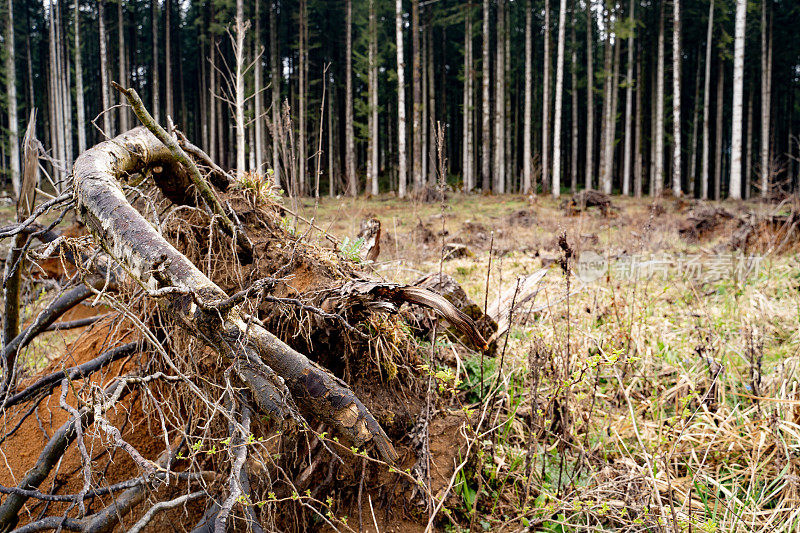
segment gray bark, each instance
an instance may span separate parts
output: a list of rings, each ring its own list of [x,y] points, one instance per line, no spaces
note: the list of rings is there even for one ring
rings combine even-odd
[[[167,116],[173,119],[175,118],[174,109],[173,79],[172,72],[172,55],[171,30],[172,0],[164,0],[165,4],[165,50],[164,54],[165,58],[165,98],[166,112]]]
[[[74,43],[76,90],[77,126],[78,148],[79,153],[83,153],[87,149],[86,132],[86,122],[84,97],[82,59],[79,20],[79,1],[74,0]]]
[[[681,197],[681,150],[682,146],[681,137],[681,35],[680,8],[680,0],[673,0],[673,119],[673,168],[672,191],[673,195],[677,197]]]
[[[14,41],[13,0],[8,0],[7,9],[6,58],[6,78],[8,105],[8,120],[11,180],[15,195],[19,195],[20,187],[20,163],[19,130],[17,106],[16,70],[15,61],[16,57]]]
[[[242,176],[246,170],[245,142],[245,119],[244,115],[245,99],[245,86],[244,82],[245,68],[245,40],[246,28],[243,11],[243,0],[236,0],[236,17],[235,21],[233,50],[235,63],[234,81],[234,122],[236,142],[236,171],[238,176]],[[300,112],[302,117],[303,110],[301,106]],[[168,92],[170,88],[166,87]]]
[[[701,198],[705,200],[709,198],[709,183],[710,129],[709,125],[710,115],[710,88],[711,66],[711,53],[714,11],[714,0],[711,0],[709,7],[705,61],[704,91],[703,106],[703,135],[701,173]]]
[[[523,183],[522,192],[526,194],[530,192],[532,180],[532,155],[531,151],[532,117],[532,8],[532,0],[528,0],[525,9],[525,62],[524,85],[524,115],[523,126],[524,130],[523,135]],[[574,50],[573,52],[573,74],[574,72]]]
[[[628,40],[626,86],[626,98],[625,115],[624,134],[625,140],[623,158],[623,171],[622,194],[626,196],[630,194],[631,174],[631,159],[633,139],[632,137],[633,85],[634,41],[635,32],[631,28],[631,33]],[[631,0],[630,5],[630,11],[629,15],[630,19],[635,20],[635,1]]]
[[[262,73],[263,47],[261,44],[260,4],[260,0],[255,0],[255,21],[254,40],[255,44],[254,53],[254,128],[255,171],[259,173],[264,173],[264,140],[263,99],[263,77]]]
[[[752,184],[752,146],[753,134],[753,96],[751,92],[748,97],[747,126],[746,154],[745,171],[745,181],[744,198],[749,199],[751,194]]]
[[[159,56],[158,47],[158,35],[159,29],[158,22],[159,0],[151,0],[151,21],[152,43],[152,70],[151,74],[152,86],[152,107],[151,112],[156,121],[160,123],[160,99],[159,94],[160,90],[159,79],[159,71],[158,60]]]
[[[555,94],[555,107],[554,122],[553,145],[553,165],[552,188],[552,196],[557,199],[560,195],[561,177],[561,123],[563,96],[564,60],[565,38],[566,8],[566,0],[560,0],[558,37]]]
[[[378,52],[377,35],[377,17],[375,7],[375,0],[369,0],[369,39],[368,52],[369,74],[368,86],[369,96],[369,134],[368,143],[367,182],[373,196],[379,194],[378,177],[378,141],[379,137],[378,126],[378,65],[377,56]]]
[[[422,173],[422,161],[425,156],[422,146],[422,82],[419,7],[419,1],[411,1],[412,61],[412,137],[412,169],[414,189],[417,190],[424,184],[425,178]]]
[[[117,0],[117,19],[118,41],[118,83],[123,86],[128,86],[128,82],[126,54],[126,47],[124,33],[123,0]],[[127,106],[125,106],[125,97],[120,93],[119,98],[120,109],[119,110],[119,117],[120,131],[124,132],[130,129],[129,114]],[[85,138],[84,142],[78,151],[81,153],[86,150]],[[81,91],[78,93],[79,105],[83,106],[82,99]],[[76,20],[76,47],[77,45],[77,18]],[[78,59],[79,55],[76,51],[76,62]],[[76,15],[77,13],[77,0],[76,1]]]
[[[464,81],[463,124],[463,174],[464,192],[470,192],[475,187],[473,159],[474,150],[473,129],[473,89],[474,81],[472,8],[468,5],[466,9],[465,24],[465,48]]]
[[[490,11],[489,0],[483,0],[482,11],[483,18],[482,21],[482,106],[481,171],[482,188],[484,192],[488,192],[491,187],[491,121],[490,82],[491,73],[490,62],[490,28],[489,21]]]
[[[579,133],[577,78],[577,45],[575,31],[575,12],[576,2],[573,0],[572,14],[571,19],[571,42],[572,46],[571,55],[571,95],[572,117],[571,162],[570,166],[571,178],[571,193],[577,192],[578,174],[578,155]]]
[[[654,196],[659,197],[663,189],[664,181],[664,39],[664,22],[663,3],[662,5],[659,26],[658,43],[656,103],[655,153]]]
[[[505,192],[505,141],[506,127],[505,104],[505,53],[504,49],[505,29],[505,0],[498,0],[497,15],[497,38],[496,49],[495,102],[496,108],[494,120],[495,125],[494,140],[494,192],[501,194]]]
[[[743,87],[746,13],[746,0],[737,0],[736,7],[734,53],[733,90],[731,136],[731,156],[729,190],[729,199],[742,199],[742,152],[743,100]]]
[[[771,36],[768,36],[767,19],[767,4],[769,0],[762,0],[761,23],[761,125],[760,146],[761,196],[765,197],[769,194],[770,180],[770,146],[769,142],[771,103],[771,55],[767,49],[771,49]]]
[[[269,10],[270,42],[271,97],[272,119],[273,126],[272,139],[272,163],[273,177],[275,185],[279,187],[281,183],[280,152],[277,132],[280,121],[280,105],[281,75],[279,70],[277,28],[276,17],[277,5],[272,5]]]
[[[592,188],[594,167],[594,156],[593,152],[594,142],[594,79],[593,56],[593,24],[592,20],[593,16],[590,2],[586,2],[587,33],[587,122],[586,145],[586,160],[585,187],[587,190]]]
[[[550,0],[545,0],[544,7],[544,57],[542,105],[542,182],[543,188],[547,188],[550,184],[550,115],[550,81],[551,73],[550,26]]]
[[[717,89],[716,108],[715,168],[714,191],[714,200],[721,200],[722,157],[723,137],[723,114],[724,92],[724,63],[720,61],[718,73]]]
[[[403,199],[407,193],[407,152],[405,94],[405,69],[403,43],[403,13],[402,0],[396,0],[395,22],[396,38],[397,68],[398,98],[398,196]]]
[[[358,192],[358,180],[356,175],[355,162],[355,158],[353,102],[352,67],[352,0],[347,0],[346,5],[346,64],[345,85],[346,89],[345,104],[345,166],[347,185],[347,192],[349,196],[357,196]]]
[[[300,0],[300,40],[298,52],[299,65],[297,74],[298,78],[297,99],[297,162],[298,182],[295,186],[297,194],[306,194],[306,180],[308,157],[308,144],[306,139],[307,121],[306,99],[308,88],[308,4],[306,0]],[[348,51],[347,56],[348,66],[350,61],[350,54]],[[352,105],[349,97],[346,105]],[[347,76],[347,83],[350,84],[350,76]],[[350,32],[348,23],[348,40]]]

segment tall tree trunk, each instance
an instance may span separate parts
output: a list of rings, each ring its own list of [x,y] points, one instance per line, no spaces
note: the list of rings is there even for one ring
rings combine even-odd
[[[637,54],[636,85],[636,109],[634,141],[634,196],[641,199],[643,192],[643,152],[641,144],[642,138],[642,124],[643,116],[642,105],[643,79],[641,54]]]
[[[605,165],[603,171],[603,191],[607,194],[611,194],[613,185],[614,151],[616,136],[616,120],[618,103],[619,85],[618,81],[619,75],[621,44],[619,39],[615,36],[612,74],[608,85],[610,93],[609,111],[607,117],[604,151],[604,159]]]
[[[118,72],[119,84],[128,88],[129,84],[127,73],[126,58],[125,31],[123,7],[123,0],[117,0],[117,19],[118,41]],[[129,114],[124,95],[120,93],[119,98],[120,109],[119,114],[120,131],[124,132],[130,129]],[[80,150],[81,153],[86,149],[84,144],[84,148]],[[76,37],[77,35],[77,21],[76,23]]]
[[[111,106],[110,87],[108,77],[108,62],[107,43],[104,8],[105,0],[98,1],[99,40],[100,58],[101,96],[102,100],[104,133],[109,137],[113,137],[112,115],[110,111]]]
[[[334,161],[334,140],[333,117],[333,104],[334,96],[332,92],[328,98],[328,112],[327,117],[328,129],[328,133],[327,137],[328,141],[328,168],[329,190],[329,197],[332,198],[335,196],[335,178],[336,180]]]
[[[664,181],[664,58],[664,9],[662,3],[659,23],[658,46],[657,86],[656,105],[655,157],[654,196],[659,197],[663,189]]]
[[[165,81],[166,113],[170,118],[175,119],[174,108],[174,98],[172,68],[172,56],[171,39],[172,29],[171,22],[172,0],[164,0],[165,4]]]
[[[276,13],[278,8],[278,2],[276,1],[269,10],[270,41],[271,101],[271,108],[273,128],[272,135],[272,166],[274,182],[276,186],[281,186],[281,178],[279,138],[278,131],[280,131],[280,105],[281,75],[278,57],[279,55],[277,33]],[[288,189],[288,186],[284,185]]]
[[[49,9],[49,55],[50,81],[49,85],[50,97],[49,102],[53,127],[51,134],[56,162],[62,162],[66,159],[65,154],[65,133],[62,102],[63,96],[60,90],[59,78],[60,68],[58,61],[58,42],[56,29],[58,25],[55,3],[51,2]],[[60,190],[62,182],[62,168],[60,164],[54,163],[53,174],[56,190]]]
[[[369,0],[369,49],[368,53],[369,69],[369,128],[367,174],[367,180],[371,188],[372,195],[378,195],[379,191],[378,182],[378,142],[379,138],[378,125],[378,72],[377,55],[378,51],[377,36],[377,17],[375,7],[375,0]]]
[[[412,107],[412,164],[413,182],[415,190],[419,189],[424,183],[424,177],[422,173],[422,160],[425,156],[422,152],[422,80],[419,11],[419,2],[415,0],[411,2],[412,7],[411,16],[412,48],[412,96],[413,100]]]
[[[769,196],[770,180],[770,147],[769,143],[771,103],[771,59],[768,49],[767,8],[768,0],[762,0],[761,23],[761,126],[760,145],[761,197]]]
[[[495,100],[496,110],[495,114],[494,153],[494,191],[500,194],[505,193],[505,136],[506,132],[505,99],[505,52],[504,48],[505,32],[505,0],[498,0],[497,9],[497,32],[496,53]]]
[[[649,161],[649,192],[650,196],[654,196],[655,190],[655,172],[656,160],[655,156],[656,140],[656,116],[657,114],[653,108],[654,104],[657,100],[657,68],[651,66],[650,70],[651,78],[650,89],[651,87],[650,102],[650,140]]]
[[[745,175],[745,181],[744,198],[749,199],[751,194],[752,184],[752,141],[753,137],[752,133],[753,125],[753,96],[752,91],[748,91],[747,131],[746,150]]]
[[[717,88],[716,131],[715,174],[714,187],[714,200],[721,200],[722,159],[723,137],[723,114],[724,92],[724,64],[720,60],[718,75]]]
[[[429,142],[428,156],[424,160],[428,161],[428,183],[432,186],[436,186],[437,181],[436,148],[436,144],[433,139],[435,138],[435,125],[437,121],[436,93],[434,54],[434,46],[433,23],[431,11],[429,7],[429,12],[427,28],[427,42],[426,46],[427,54],[427,64],[426,68],[427,76],[427,82],[425,86],[427,89],[427,101],[428,117],[423,124],[423,131],[427,132],[430,128],[430,134],[426,134],[426,142],[422,145],[427,147]]]
[[[406,120],[405,97],[405,69],[403,49],[403,13],[402,0],[396,0],[395,22],[396,38],[397,68],[398,94],[398,196],[403,199],[407,193],[407,175]]]
[[[59,129],[57,98],[55,88],[55,73],[56,69],[55,58],[55,39],[52,16],[53,7],[51,3],[50,7],[47,11],[49,15],[48,34],[48,42],[49,46],[48,50],[47,75],[47,96],[49,121],[49,142],[52,147],[52,151],[54,159],[51,163],[53,180],[59,180],[60,169],[57,163],[61,158],[60,154],[61,146],[58,135]]]
[[[594,156],[593,152],[594,142],[594,85],[593,44],[593,14],[591,8],[591,3],[587,1],[586,6],[587,30],[586,28],[587,42],[587,121],[586,144],[586,160],[585,187],[587,190],[592,188],[594,167]]]
[[[430,40],[428,34],[431,24],[425,24],[425,28],[422,32],[421,38],[422,42],[421,47],[421,70],[422,76],[421,86],[422,90],[421,107],[421,148],[420,152],[421,162],[421,171],[422,181],[435,186],[436,181],[435,174],[435,165],[430,165],[431,169],[431,177],[428,176],[428,162],[433,159],[433,143],[429,144],[428,135],[428,126],[429,122],[434,117],[432,112],[429,119],[428,89],[432,82],[433,76],[428,75],[430,66],[429,55],[430,46],[429,45]]]
[[[483,0],[482,13],[483,17],[482,26],[482,111],[481,166],[482,188],[484,192],[489,192],[491,185],[491,130],[490,126],[491,122],[490,79],[491,70],[490,61],[490,27],[489,23],[490,13],[490,9],[489,0]]]
[[[746,0],[737,0],[736,7],[734,53],[733,89],[731,138],[731,153],[729,191],[729,198],[737,200],[742,198],[742,152],[743,100],[744,53],[745,45]]]
[[[208,82],[208,76],[206,64],[206,46],[201,40],[198,61],[200,96],[196,111],[199,111],[200,121],[195,125],[200,128],[201,141],[201,145],[206,152],[209,148],[208,119],[209,113],[207,96],[210,92],[210,88]]]
[[[697,156],[699,121],[698,117],[700,106],[698,106],[700,91],[701,68],[702,64],[698,58],[695,82],[695,89],[693,101],[692,134],[690,152],[688,182],[688,194],[690,198],[694,198],[696,190],[697,174]]]
[[[210,141],[209,154],[213,161],[217,161],[219,155],[217,151],[218,141],[217,131],[222,129],[218,124],[217,103],[217,78],[216,57],[217,51],[216,38],[212,35],[210,39],[210,56],[209,61],[210,63],[209,76],[209,137]]]
[[[542,180],[543,188],[548,188],[550,184],[550,139],[549,135],[550,131],[550,89],[551,67],[551,57],[550,44],[551,40],[550,13],[550,0],[545,0],[544,5],[544,18],[545,22],[544,33],[544,56],[542,106]]]
[[[571,193],[577,192],[578,174],[578,158],[579,131],[577,77],[577,47],[575,27],[575,17],[576,1],[573,0],[571,20],[571,42],[572,46],[571,55],[571,97],[572,117],[571,162],[570,166],[571,176]]]
[[[682,146],[681,137],[681,33],[680,6],[680,0],[673,0],[673,102],[673,167],[672,192],[674,196],[681,197],[681,150]]]
[[[13,0],[8,0],[7,9],[6,59],[6,75],[8,114],[8,125],[9,135],[11,180],[15,196],[19,196],[20,188],[20,162],[19,131],[17,107],[16,69],[15,62],[16,58],[14,40]]]
[[[472,6],[467,4],[465,16],[465,40],[464,87],[463,118],[463,150],[462,159],[464,191],[469,193],[474,188],[473,147],[473,111],[472,107],[473,103],[473,39]]]
[[[79,153],[83,153],[87,149],[86,130],[86,122],[84,102],[83,75],[79,18],[80,20],[79,0],[75,0],[74,3],[74,42],[76,90],[77,126],[78,148]]]
[[[609,180],[607,173],[607,161],[608,151],[607,149],[610,123],[611,107],[613,96],[612,84],[613,66],[613,58],[615,49],[610,32],[606,32],[604,47],[603,76],[603,103],[601,115],[601,124],[599,154],[599,178],[598,189],[605,191]],[[612,15],[609,7],[605,15],[605,26],[609,29]]]
[[[263,95],[262,91],[263,81],[262,69],[263,53],[263,47],[261,44],[261,25],[260,0],[255,0],[254,13],[255,22],[254,39],[255,46],[254,51],[254,117],[255,171],[259,173],[264,172],[264,144]]]
[[[714,0],[710,0],[707,30],[707,38],[705,60],[704,93],[703,106],[703,137],[701,167],[701,198],[705,200],[709,198],[709,167],[710,145],[710,129],[709,125],[710,113],[710,88],[711,66],[711,56],[712,38],[714,14]]]
[[[625,115],[624,134],[625,140],[623,158],[623,170],[622,195],[630,195],[631,171],[632,136],[633,88],[634,41],[634,32],[632,29],[628,40],[626,84],[626,100]],[[635,21],[635,1],[631,0],[629,18]]]
[[[512,105],[511,90],[513,83],[513,71],[508,67],[511,65],[510,48],[511,20],[508,9],[508,1],[504,6],[504,22],[506,31],[504,33],[504,80],[506,80],[505,87],[504,101],[505,105],[504,114],[504,121],[509,131],[504,133],[504,155],[503,159],[504,163],[504,192],[512,192],[513,180],[512,166],[515,161],[514,154],[512,147],[513,132],[519,131],[519,125],[518,116],[516,116],[514,121],[509,121],[512,114],[511,103]]]
[[[31,23],[29,10],[26,10],[26,20],[27,24],[26,41],[27,79],[27,109],[32,109],[36,106],[35,102],[33,69],[32,65],[33,63],[31,49]]]
[[[349,196],[357,196],[358,192],[358,183],[355,166],[355,159],[353,103],[352,68],[352,0],[346,0],[346,62],[345,85],[346,89],[345,104],[345,136],[346,146],[345,163],[347,179],[347,192]]]
[[[523,183],[522,192],[526,194],[530,192],[532,179],[531,128],[532,130],[532,8],[532,0],[528,0],[525,9],[525,62],[524,85],[524,109],[523,154]]]
[[[237,176],[242,177],[246,170],[246,161],[245,118],[244,114],[245,100],[245,56],[245,40],[246,28],[243,10],[243,0],[236,0],[235,41],[234,58],[235,62],[234,83],[234,121],[236,144],[236,170]]]
[[[160,101],[159,94],[160,90],[159,77],[159,65],[158,38],[159,29],[158,18],[159,5],[158,0],[151,0],[151,22],[152,44],[152,71],[151,75],[152,85],[152,115],[156,122],[160,122]]]
[[[561,179],[561,125],[563,94],[564,62],[565,36],[566,8],[566,0],[560,0],[556,74],[555,95],[554,130],[553,137],[553,163],[552,186],[552,194],[554,198],[560,197]]]
[[[300,12],[298,81],[298,144],[297,148],[298,166],[298,178],[297,193],[303,195],[308,192],[307,181],[307,160],[308,156],[307,137],[307,112],[308,48],[308,13],[307,0],[300,0]],[[354,158],[352,135],[352,71],[351,56],[352,52],[351,37],[351,14],[348,17],[346,40],[347,39],[346,53],[347,67],[346,81],[347,87],[347,105],[350,109],[346,121],[346,133],[349,137],[346,143],[348,171],[348,193],[354,196],[357,192],[357,181],[354,189],[352,184],[355,179]],[[348,0],[348,13],[351,13],[351,5],[352,0]]]
[[[68,40],[65,34],[65,29],[63,23],[64,18],[62,14],[62,3],[57,3],[57,32],[58,38],[57,43],[58,47],[59,77],[61,101],[61,109],[63,120],[65,147],[64,145],[64,152],[65,156],[64,161],[67,172],[71,171],[73,159],[72,124],[71,72],[69,66],[69,54],[68,56],[69,45]]]

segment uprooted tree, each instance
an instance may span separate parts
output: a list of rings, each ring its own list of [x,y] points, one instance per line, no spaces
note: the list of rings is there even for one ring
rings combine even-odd
[[[333,250],[311,244],[285,224],[293,215],[275,200],[273,191],[255,177],[236,180],[175,130],[168,132],[153,122],[133,91],[123,90],[144,124],[88,150],[74,161],[72,191],[40,205],[28,219],[0,230],[0,238],[25,236],[23,250],[34,265],[57,256],[67,283],[22,332],[3,346],[4,375],[1,402],[6,446],[31,446],[36,452],[25,472],[14,472],[15,486],[1,487],[0,531],[68,530],[72,531],[141,530],[172,510],[192,511],[186,530],[206,531],[284,529],[288,515],[301,530],[309,519],[348,529],[337,513],[347,508],[324,498],[337,465],[349,468],[360,498],[367,463],[406,482],[432,508],[436,501],[426,488],[425,454],[407,443],[406,458],[417,464],[410,474],[391,467],[403,459],[392,442],[429,418],[416,348],[400,308],[406,302],[430,308],[450,322],[480,350],[487,347],[474,322],[444,298],[424,288],[387,283],[371,276]],[[43,374],[27,377],[18,356],[42,331],[91,324],[97,353],[71,364],[59,362]],[[44,406],[63,418],[38,448],[21,432],[36,425]],[[89,299],[110,309],[110,313],[69,323],[56,321],[74,306]],[[72,208],[90,233],[85,236],[60,236],[54,228]],[[41,214],[62,209],[49,227],[36,223]],[[123,437],[131,427],[147,437],[146,445]],[[72,463],[65,459],[69,449],[78,458]]]

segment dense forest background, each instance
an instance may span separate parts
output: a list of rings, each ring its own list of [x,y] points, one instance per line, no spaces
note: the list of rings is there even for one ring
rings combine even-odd
[[[52,158],[47,175],[58,189],[78,152],[137,123],[110,81],[136,89],[159,122],[167,124],[167,118],[224,167],[272,175],[282,189],[295,194],[374,194],[393,191],[403,196],[436,181],[442,168],[450,185],[468,191],[559,193],[586,187],[634,195],[671,193],[707,198],[767,196],[796,190],[798,183],[798,77],[800,73],[800,4],[794,0],[636,0],[612,2],[589,0],[380,1],[376,0],[180,0],[56,1],[8,0],[3,5],[4,77],[2,167],[5,182],[18,180],[21,135],[32,109],[38,110],[37,135]]]

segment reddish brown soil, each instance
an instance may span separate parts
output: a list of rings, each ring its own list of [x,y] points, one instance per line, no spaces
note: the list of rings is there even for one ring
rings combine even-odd
[[[35,463],[43,447],[55,431],[68,420],[68,413],[59,406],[61,387],[57,387],[22,424],[20,428],[2,444],[2,461],[0,465],[0,485],[14,486]],[[142,412],[142,403],[136,391],[119,402],[115,409],[106,414],[112,424],[121,429],[123,438],[134,445],[145,458],[155,460],[164,448],[163,436],[158,428],[151,425],[151,418]],[[139,469],[124,451],[107,446],[109,439],[105,434],[98,434],[98,426],[91,426],[84,436],[84,443],[93,463],[93,472],[105,472],[105,480],[93,479],[93,485],[111,484],[129,479],[139,474]],[[116,334],[107,325],[95,327],[88,333],[69,345],[64,355],[50,364],[41,374],[48,373],[89,361],[111,346],[129,342],[132,337],[130,328],[121,329]],[[72,494],[80,491],[83,483],[80,454],[74,442],[64,455],[59,465],[40,487],[42,491],[58,494]],[[139,364],[138,355],[119,361],[86,379],[74,382],[66,397],[66,402],[74,407],[80,405],[74,393],[84,397],[90,384],[104,386],[110,383],[115,377],[130,371]],[[30,500],[21,513],[21,525],[37,517],[44,507],[41,501]],[[170,513],[165,513],[152,522],[149,531],[161,531],[172,520],[179,520],[181,509]],[[25,404],[14,410],[2,421],[5,433],[15,426],[21,416],[29,409],[31,404]],[[102,497],[86,501],[88,513],[94,512],[111,503],[111,498]],[[47,511],[48,516],[62,514],[68,506],[64,503],[51,503]],[[137,508],[124,520],[128,529],[143,511]],[[20,386],[29,385],[35,378],[30,378]],[[70,516],[77,517],[77,508],[70,512]]]

